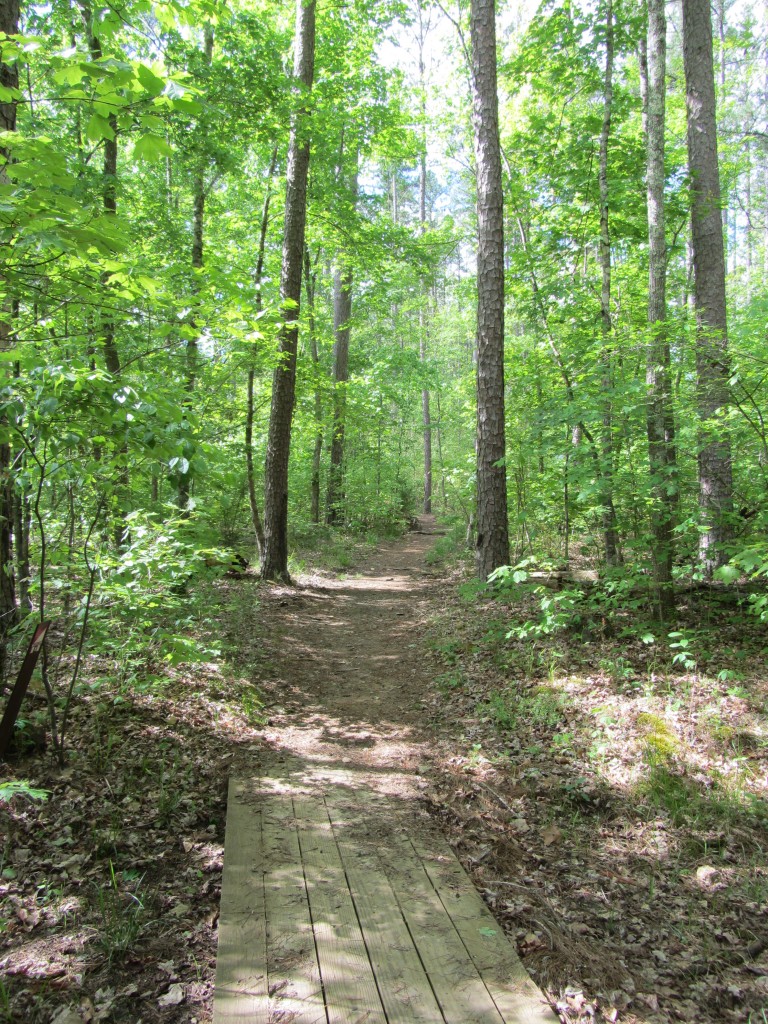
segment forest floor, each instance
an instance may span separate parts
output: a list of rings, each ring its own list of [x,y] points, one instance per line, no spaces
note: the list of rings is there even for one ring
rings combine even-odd
[[[530,620],[539,599],[523,587],[504,601],[477,594],[460,573],[439,567],[434,521],[423,521],[421,531],[346,555],[344,571],[306,571],[290,586],[266,586],[251,575],[213,585],[207,630],[224,638],[222,657],[119,682],[94,658],[75,708],[68,757],[62,770],[41,750],[0,771],[0,783],[15,776],[48,793],[44,803],[20,795],[0,806],[0,1021],[36,1024],[202,1024],[210,1019],[228,775],[282,752],[360,769],[420,818],[437,822],[564,1021],[672,1022],[768,1022],[768,850],[765,627],[748,626],[734,610],[719,611],[717,621],[691,598],[681,610],[682,623],[664,651],[636,621],[599,616],[577,635],[510,637],[514,624]]]

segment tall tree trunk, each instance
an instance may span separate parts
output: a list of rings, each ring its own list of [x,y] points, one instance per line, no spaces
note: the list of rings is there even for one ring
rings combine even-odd
[[[186,468],[179,473],[177,500],[179,508],[185,513],[189,511],[192,476],[191,464],[194,446],[192,415],[194,395],[198,372],[199,350],[198,336],[194,333],[185,343],[185,391],[184,408],[187,413],[186,440],[189,450],[186,454]],[[204,265],[204,236],[205,228],[206,172],[207,157],[201,154],[194,180],[193,202],[192,243],[191,249],[192,287],[193,296],[199,292],[199,273]],[[213,28],[208,22],[204,29],[204,58],[209,68],[212,62],[214,40]],[[193,332],[198,331],[194,313],[189,324]]]
[[[613,90],[614,34],[612,0],[608,0],[606,11],[606,34],[605,38],[606,56],[603,98],[603,120],[600,138],[598,177],[599,190],[601,289],[600,299],[602,343],[602,388],[601,489],[602,519],[605,561],[610,566],[617,565],[620,561],[616,516],[613,498],[614,457],[613,416],[613,369],[611,299],[611,249],[609,215],[608,152],[612,114]]]
[[[115,215],[117,211],[117,117],[113,114],[108,117],[112,137],[104,139],[104,151],[102,180],[103,206],[106,213]],[[109,312],[103,312],[101,319],[102,346],[106,369],[115,378],[120,375],[121,367],[119,353],[116,342],[114,320]],[[93,32],[93,14],[90,0],[78,0],[91,58],[96,62],[103,58],[103,51],[100,39]],[[103,287],[107,288],[107,274],[102,279]]]
[[[321,462],[324,438],[323,433],[323,402],[320,381],[320,371],[315,310],[316,272],[313,268],[308,247],[305,247],[304,262],[304,274],[308,313],[308,327],[310,351],[315,377],[314,402],[315,436],[313,451],[311,483],[311,520],[315,525],[320,523]]]
[[[418,0],[419,32],[418,36],[419,58],[419,77],[422,127],[419,166],[419,220],[421,238],[425,235],[427,226],[426,201],[427,168],[426,107],[426,87],[424,59],[429,22],[425,18],[424,6],[422,0]],[[430,408],[430,393],[428,388],[422,387],[423,458],[424,468],[423,511],[428,516],[432,511],[432,430]],[[419,311],[419,349],[422,366],[426,365],[427,355],[427,304],[429,292],[427,279],[424,275],[421,280],[421,303]]]
[[[254,398],[255,370],[252,361],[248,369],[246,419],[244,443],[245,447],[247,483],[251,518],[259,559],[263,560],[264,544],[264,530],[261,519],[257,497],[253,453]],[[261,312],[263,308],[262,286],[267,233],[272,192],[272,184],[277,165],[278,148],[274,146],[271,156],[260,227],[259,242],[256,266],[254,272],[254,283],[256,294],[256,304],[257,312]]]
[[[484,580],[497,568],[509,562],[509,546],[505,455],[504,376],[504,274],[503,205],[498,117],[495,12],[495,0],[471,0],[470,19],[473,120],[477,181],[478,252],[477,267],[477,518],[476,567],[479,578]]]
[[[653,498],[652,520],[653,542],[652,552],[657,611],[661,621],[668,621],[674,616],[674,595],[672,573],[674,548],[675,496],[677,488],[674,430],[670,374],[670,348],[667,332],[665,211],[664,207],[665,157],[666,24],[665,0],[647,0],[647,46],[641,46],[640,72],[643,97],[647,158],[647,201],[649,232],[649,274],[648,317],[649,333],[646,368],[647,401],[646,419]]]
[[[306,218],[306,198],[310,151],[308,112],[304,103],[292,117],[287,170],[284,235],[280,292],[284,319],[279,332],[280,360],[274,372],[271,410],[265,468],[265,543],[261,574],[267,580],[289,580],[287,531],[288,521],[288,470],[295,389],[298,331]],[[311,91],[314,74],[315,26],[315,0],[297,0],[294,76],[307,95]]]
[[[117,132],[118,128],[116,114],[110,114],[108,119],[111,136],[103,140],[104,149],[102,179],[103,209],[110,216],[117,216],[117,167],[118,153]],[[124,442],[119,452],[118,481],[112,504],[111,515],[113,519],[114,543],[119,550],[127,541],[125,517],[130,485],[127,446]],[[115,321],[106,303],[99,318],[100,341],[106,368],[116,382],[122,370],[119,350],[117,345]],[[93,14],[90,0],[78,0],[88,46],[93,62],[103,59],[103,51],[100,39],[93,32]],[[105,273],[100,277],[105,296],[109,296],[109,274]]]
[[[707,577],[727,559],[726,545],[732,533],[733,491],[730,438],[723,417],[729,403],[729,365],[727,333],[724,249],[716,129],[716,114],[710,0],[683,0],[683,46],[687,101],[689,170],[691,178],[691,231],[693,254],[695,304],[697,324],[696,359],[698,413],[700,422],[698,453],[700,524],[699,558]]]
[[[17,616],[12,540],[12,533],[14,510],[14,485],[12,469],[12,450],[9,441],[3,441],[0,445],[0,683],[4,682],[7,668],[7,635]],[[19,0],[0,0],[0,31],[9,35],[19,34]],[[6,295],[4,304],[0,310],[0,352],[7,352],[12,346],[12,296]],[[14,132],[16,127],[16,102],[12,100],[0,103],[0,130]],[[5,89],[18,89],[18,68],[16,64],[0,63],[0,85]],[[0,185],[9,183],[6,168],[11,158],[11,151],[4,147],[0,152]],[[4,434],[9,424],[3,415],[0,426]],[[6,362],[4,372],[9,372],[10,364]],[[7,281],[3,288],[7,291]]]
[[[348,379],[348,365],[353,274],[348,265],[344,270],[338,269],[334,272],[333,303],[334,308],[333,393],[333,418],[326,515],[326,521],[330,526],[344,521],[343,461],[344,457],[346,399],[346,386]]]
[[[346,387],[349,374],[348,365],[351,328],[353,271],[348,263],[335,271],[333,291],[334,323],[333,378],[334,385],[333,398],[333,420],[326,513],[326,522],[330,525],[339,524],[345,520],[345,501],[343,476],[344,462],[346,404]],[[353,206],[357,203],[358,175],[357,170],[358,154],[355,150],[354,165],[350,183]],[[339,173],[341,177],[343,150]]]

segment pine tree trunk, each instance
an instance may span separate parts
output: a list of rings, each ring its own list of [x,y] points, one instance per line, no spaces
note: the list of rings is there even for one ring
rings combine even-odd
[[[505,455],[504,374],[504,273],[503,204],[498,115],[495,12],[495,0],[472,0],[470,10],[473,115],[477,184],[478,251],[477,268],[477,520],[476,565],[479,578],[485,580],[496,568],[509,563],[509,546]]]
[[[683,0],[683,44],[687,99],[689,171],[691,176],[691,231],[693,255],[695,308],[697,324],[696,361],[699,432],[698,452],[700,527],[699,557],[701,566],[707,576],[727,560],[726,545],[732,534],[733,490],[730,440],[723,416],[729,403],[729,366],[726,311],[725,264],[716,128],[716,113],[710,0]]]
[[[598,183],[599,187],[601,290],[600,298],[602,343],[602,387],[601,489],[602,519],[605,561],[610,567],[619,564],[620,557],[613,492],[614,463],[613,412],[613,370],[611,296],[611,249],[609,215],[608,155],[612,113],[614,44],[613,4],[608,0],[606,15],[606,58],[603,99],[603,120],[599,149]]]
[[[641,89],[644,105],[647,157],[647,200],[649,231],[649,276],[648,317],[649,333],[646,369],[647,400],[646,419],[653,498],[652,518],[654,579],[658,616],[664,623],[672,618],[675,610],[672,574],[674,548],[675,496],[677,488],[673,414],[670,375],[670,349],[667,331],[665,211],[664,207],[665,157],[666,24],[665,0],[647,0],[648,26],[647,47],[641,47]]]
[[[285,216],[280,293],[284,319],[279,334],[280,361],[274,372],[271,409],[265,467],[264,546],[261,574],[265,580],[288,580],[288,470],[295,391],[297,348],[306,216],[306,198],[310,151],[307,108],[297,111],[292,120],[287,170]],[[294,76],[307,93],[311,90],[314,74],[315,25],[315,0],[297,0]]]

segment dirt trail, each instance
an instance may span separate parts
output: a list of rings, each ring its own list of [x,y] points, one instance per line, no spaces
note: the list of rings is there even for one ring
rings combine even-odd
[[[261,597],[261,610],[269,624],[269,644],[279,675],[269,696],[277,701],[264,735],[271,752],[261,752],[262,765],[268,771],[270,758],[299,759],[315,778],[334,778],[348,785],[369,786],[392,797],[413,798],[424,785],[421,774],[429,762],[432,741],[421,724],[424,717],[422,704],[433,668],[423,658],[423,625],[436,594],[435,576],[428,571],[424,557],[434,543],[435,523],[432,517],[421,517],[418,530],[374,550],[354,577],[339,580],[311,578],[297,587],[273,587]]]

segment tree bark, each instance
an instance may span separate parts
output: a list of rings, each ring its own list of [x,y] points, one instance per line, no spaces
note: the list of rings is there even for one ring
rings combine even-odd
[[[677,488],[674,428],[670,373],[670,349],[667,331],[665,210],[664,206],[665,158],[666,25],[665,0],[647,0],[647,46],[641,46],[640,74],[643,98],[647,161],[647,199],[649,238],[648,342],[646,356],[646,380],[647,396],[646,421],[653,502],[652,515],[653,548],[652,553],[658,618],[664,623],[674,616],[675,607],[672,574],[674,547],[675,501]]]
[[[505,453],[504,376],[504,275],[503,204],[498,117],[495,12],[495,0],[472,0],[470,10],[471,62],[474,136],[477,182],[478,253],[477,266],[477,516],[476,566],[479,578],[484,580],[497,568],[509,562],[509,547]]]
[[[599,148],[598,182],[599,188],[601,291],[600,298],[602,345],[602,387],[601,490],[602,519],[605,562],[611,567],[620,563],[620,555],[613,492],[614,464],[613,411],[613,370],[611,296],[611,250],[609,212],[608,151],[612,116],[614,43],[613,4],[608,0],[606,12],[606,34],[605,38],[606,56],[603,98],[603,119]]]
[[[9,441],[3,441],[0,445],[0,682],[4,682],[7,665],[7,636],[17,617],[17,611],[12,540],[12,530],[14,511],[14,484],[12,466],[12,449]],[[9,35],[19,34],[19,0],[0,0],[0,31]],[[7,295],[4,305],[0,312],[0,352],[7,352],[12,346],[12,297]],[[12,132],[16,129],[16,101],[0,102],[0,130]],[[7,64],[3,62],[0,66],[0,85],[5,88],[18,89],[18,69],[16,64]],[[0,183],[6,184],[8,180],[6,167],[11,158],[11,151],[4,147],[0,152]],[[4,415],[0,421],[0,428],[5,434],[8,424]],[[10,363],[5,363],[7,373]]]
[[[184,407],[188,414],[186,431],[189,448],[186,470],[179,473],[177,501],[180,509],[186,513],[189,509],[192,478],[191,461],[194,444],[193,429],[190,419],[193,407],[193,400],[198,372],[199,350],[198,339],[196,335],[186,340],[185,353],[185,392]],[[192,271],[192,292],[195,296],[199,291],[199,279],[198,272],[204,267],[204,244],[206,188],[205,173],[207,160],[203,153],[200,158],[194,180],[193,195],[193,214],[191,256],[190,260]],[[204,57],[206,65],[210,67],[213,55],[214,37],[213,27],[206,23],[204,31]],[[197,332],[197,324],[193,313],[189,325],[193,331]]]
[[[311,482],[311,521],[315,524],[320,524],[321,459],[324,439],[323,430],[323,401],[320,383],[320,372],[315,310],[316,272],[313,268],[308,247],[305,247],[304,262],[305,260],[304,273],[308,313],[308,327],[310,351],[315,377],[314,408],[315,430],[315,440],[313,450]]]
[[[348,367],[353,274],[348,266],[343,269],[337,269],[334,274],[333,303],[334,308],[333,395],[333,418],[326,515],[326,521],[330,526],[343,522],[345,517],[343,477],[343,468],[345,433],[346,389],[349,374]]]
[[[292,119],[287,170],[285,217],[280,294],[284,319],[279,332],[279,362],[274,372],[271,409],[265,468],[265,490],[264,521],[265,543],[261,574],[265,580],[289,580],[287,531],[288,521],[288,470],[295,391],[297,349],[306,217],[306,199],[310,149],[307,101],[314,77],[315,26],[315,0],[297,0],[294,77],[302,88],[303,100]]]
[[[102,180],[103,206],[106,213],[115,215],[117,211],[117,160],[118,154],[116,117],[113,113],[108,119],[113,137],[103,139],[104,150]],[[105,365],[109,373],[116,378],[121,374],[121,364],[116,342],[114,322],[110,313],[106,312],[101,316],[102,347]],[[94,62],[103,59],[103,51],[100,39],[93,33],[93,15],[90,0],[78,0],[89,50]],[[102,285],[107,288],[107,274],[102,277]]]
[[[699,427],[698,456],[700,525],[699,561],[707,577],[728,559],[726,546],[732,534],[733,490],[730,438],[723,417],[729,403],[729,366],[726,313],[725,266],[716,129],[716,109],[710,0],[683,0],[683,47],[687,105],[689,170],[691,178],[691,229],[694,277],[694,299],[697,325],[696,362]]]
[[[251,519],[259,560],[263,559],[265,540],[257,497],[253,453],[254,396],[255,370],[252,362],[248,370],[246,420],[244,442],[245,446],[247,482]],[[272,182],[276,170],[278,150],[275,145],[271,155],[259,234],[259,243],[256,266],[254,272],[254,281],[257,313],[263,310],[262,285],[267,233],[272,192]]]
[[[345,502],[343,472],[344,463],[346,401],[346,387],[349,375],[348,365],[351,328],[353,271],[348,263],[334,272],[333,303],[334,307],[333,398],[333,418],[326,512],[326,522],[330,525],[341,524],[345,518]],[[354,163],[350,184],[353,205],[357,204],[358,174],[357,170],[358,154],[355,150]],[[339,167],[340,179],[343,156],[343,149]]]
[[[422,124],[419,167],[419,220],[421,237],[425,236],[427,225],[426,200],[427,166],[426,109],[426,88],[424,56],[429,25],[424,16],[424,6],[422,0],[418,0],[419,32],[418,36],[419,58],[419,81],[421,97],[421,116]],[[423,511],[428,516],[432,511],[432,429],[430,407],[430,391],[425,386],[422,390],[423,455],[424,470]],[[428,282],[425,276],[421,279],[421,303],[419,311],[419,353],[422,366],[426,365],[427,355],[427,320]]]

